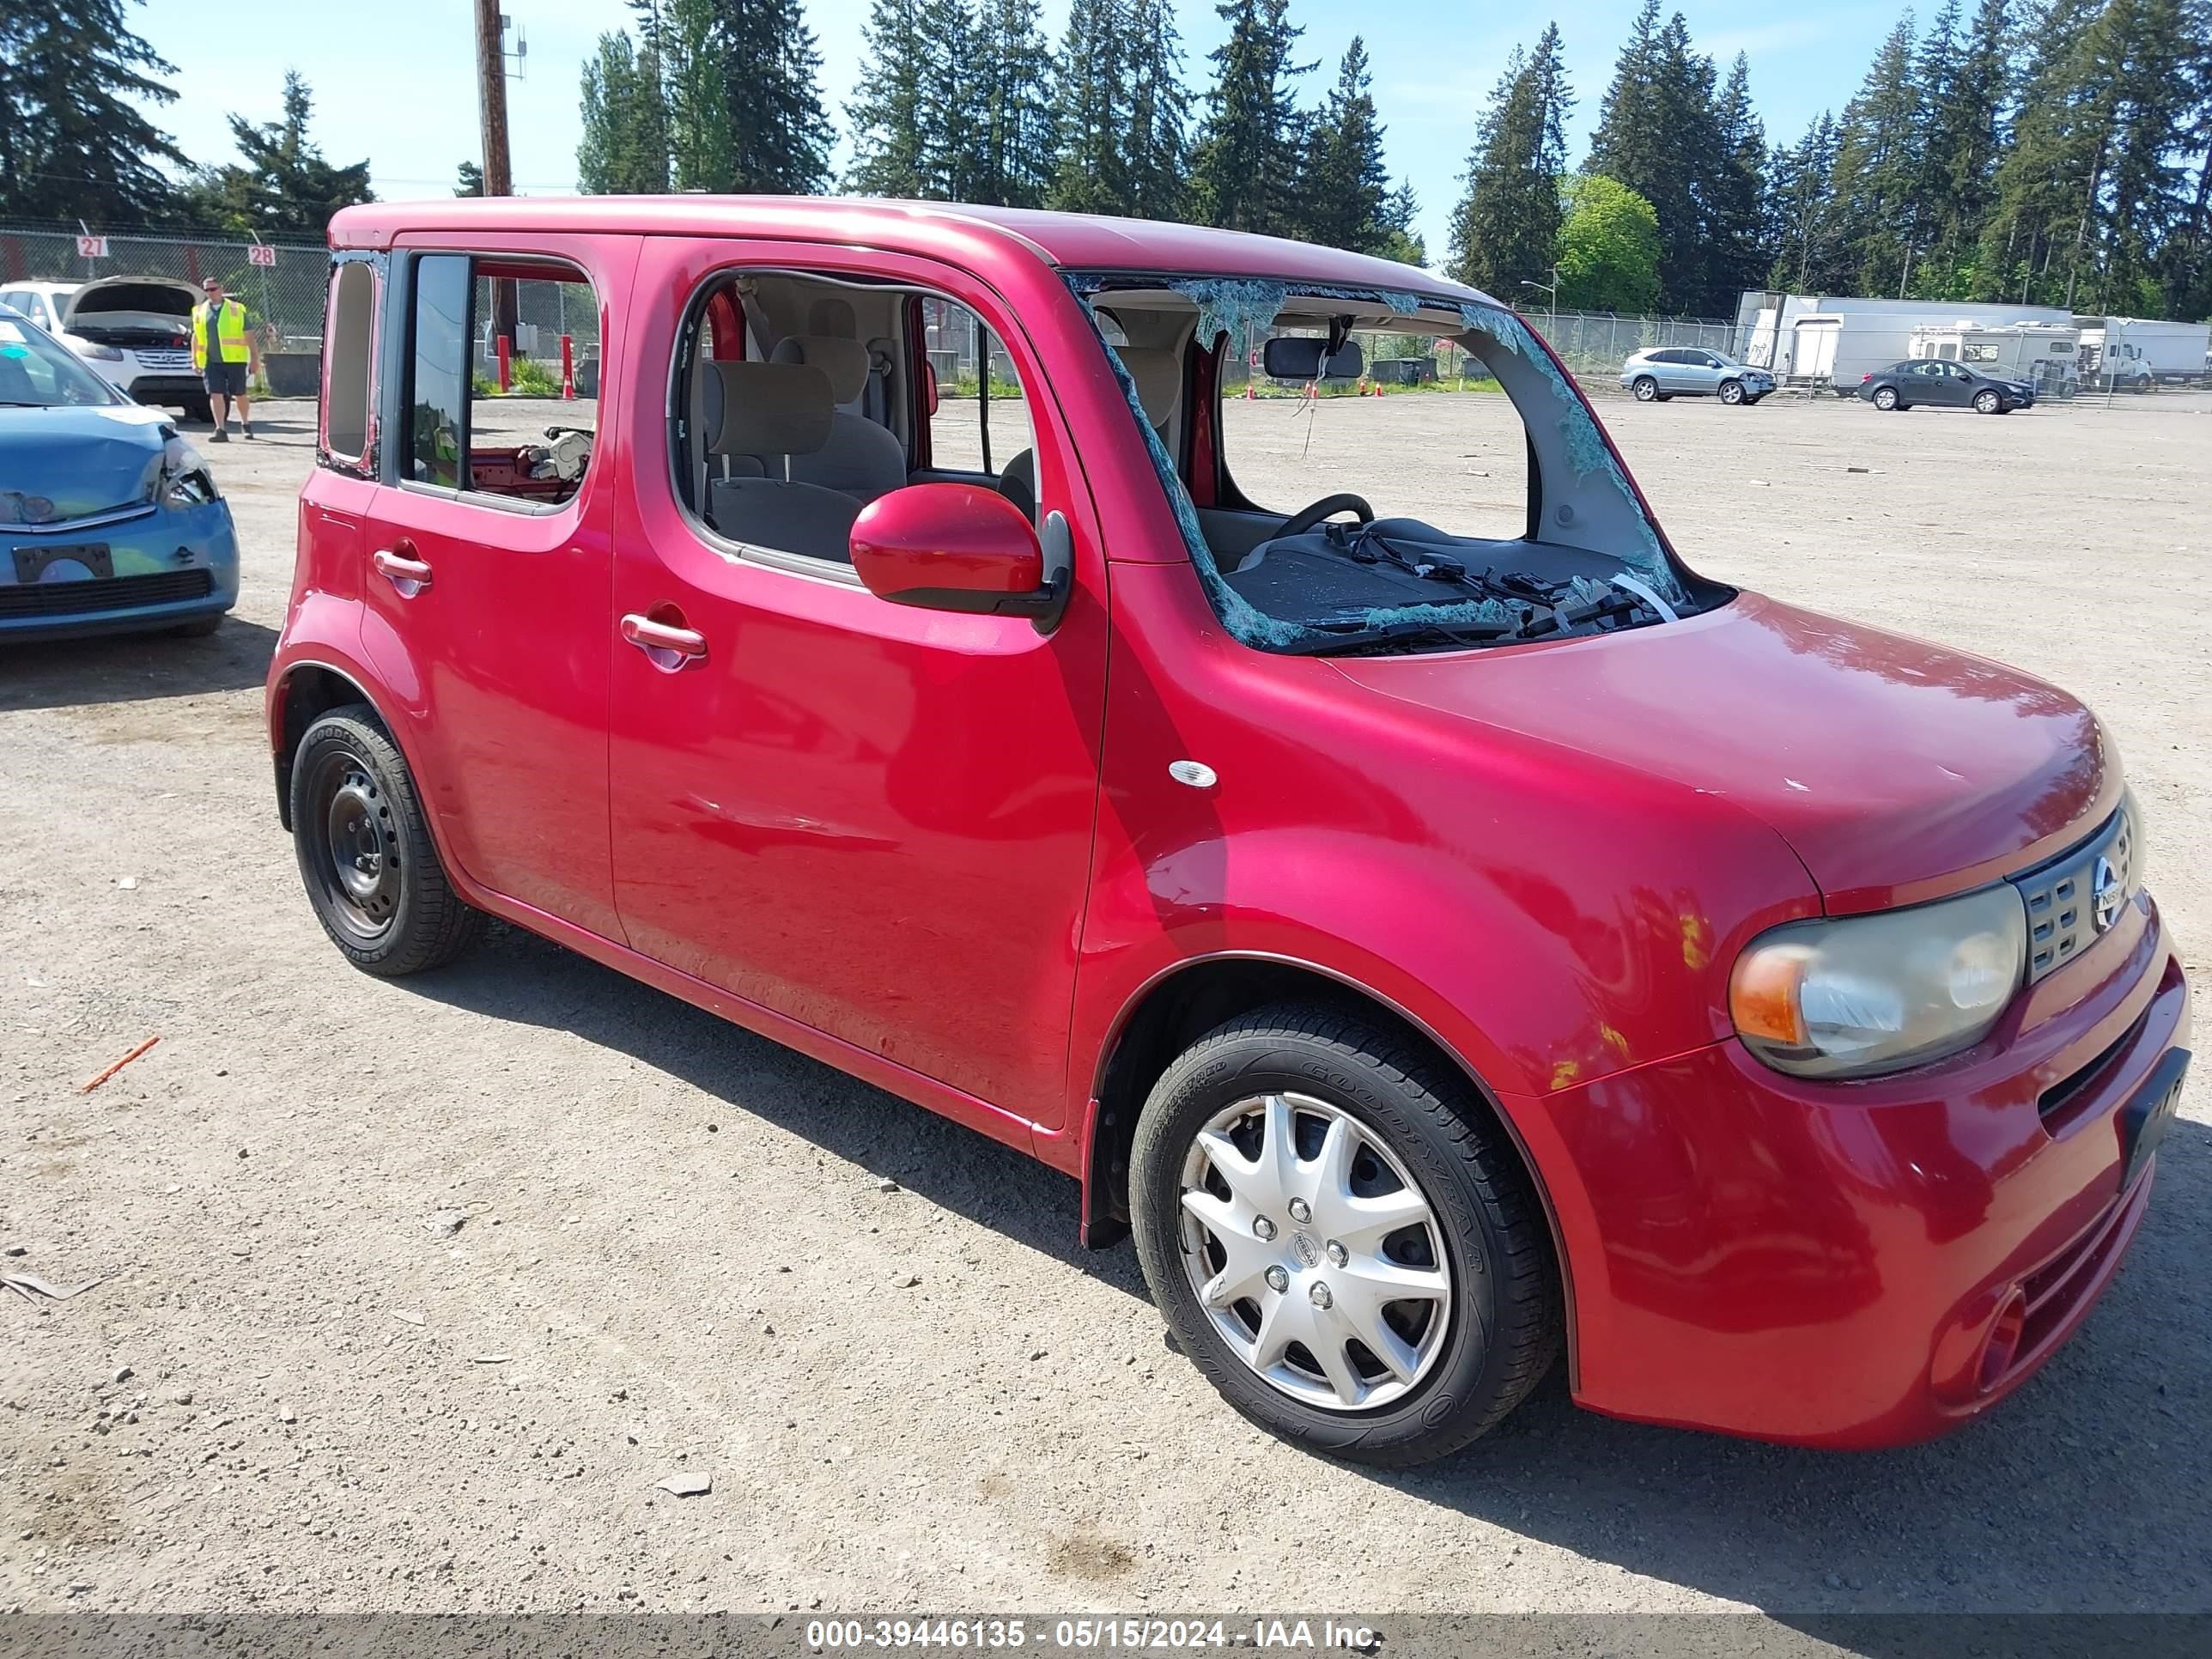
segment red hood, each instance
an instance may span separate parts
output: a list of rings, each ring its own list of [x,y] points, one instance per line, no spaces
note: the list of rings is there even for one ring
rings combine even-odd
[[[1779,831],[1807,866],[1832,913],[1913,902],[1984,883],[2064,848],[2117,805],[2122,786],[2118,763],[2095,716],[2068,694],[2002,664],[1743,593],[1729,605],[1682,623],[1559,643],[1472,653],[1331,659],[1353,682],[1403,701],[1674,781],[1731,800]]]

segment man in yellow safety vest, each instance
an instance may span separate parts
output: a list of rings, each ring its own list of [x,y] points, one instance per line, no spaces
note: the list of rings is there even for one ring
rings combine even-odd
[[[246,308],[238,301],[227,300],[222,283],[211,277],[202,284],[205,302],[192,308],[191,338],[194,369],[201,374],[209,397],[216,443],[228,442],[228,407],[232,399],[237,403],[242,435],[250,440],[254,436],[250,422],[249,375],[258,372],[259,341],[248,329]]]

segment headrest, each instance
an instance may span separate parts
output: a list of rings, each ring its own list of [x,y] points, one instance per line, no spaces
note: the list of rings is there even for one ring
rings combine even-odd
[[[720,416],[708,442],[708,452],[714,455],[761,456],[807,454],[821,450],[830,440],[834,405],[829,378],[820,368],[803,363],[712,360],[705,366],[720,380]]]
[[[1134,383],[1147,419],[1156,428],[1164,425],[1173,416],[1180,400],[1182,382],[1182,364],[1175,353],[1164,349],[1120,345],[1114,349]]]
[[[854,311],[848,301],[833,295],[817,300],[809,311],[808,332],[812,335],[857,338],[857,323]]]
[[[866,385],[869,371],[867,349],[855,338],[823,334],[789,336],[777,343],[770,355],[772,362],[782,364],[807,364],[823,371],[830,380],[834,403],[842,404],[860,397]]]

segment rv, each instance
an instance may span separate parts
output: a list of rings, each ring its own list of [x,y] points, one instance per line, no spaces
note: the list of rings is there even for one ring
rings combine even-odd
[[[2075,396],[2079,386],[2078,356],[2081,331],[2069,325],[2034,323],[1990,325],[1966,319],[1946,325],[1920,326],[1912,331],[1907,356],[1912,358],[1936,358],[1961,362],[1992,377],[2015,379],[2033,386],[2039,397],[2067,398]]]

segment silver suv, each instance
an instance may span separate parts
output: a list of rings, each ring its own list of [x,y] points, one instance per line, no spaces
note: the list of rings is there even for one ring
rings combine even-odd
[[[1700,348],[1661,347],[1638,351],[1626,360],[1620,383],[1642,402],[1666,401],[1675,396],[1717,396],[1723,404],[1752,406],[1774,390],[1776,381],[1770,371],[1747,365],[1727,356]]]

